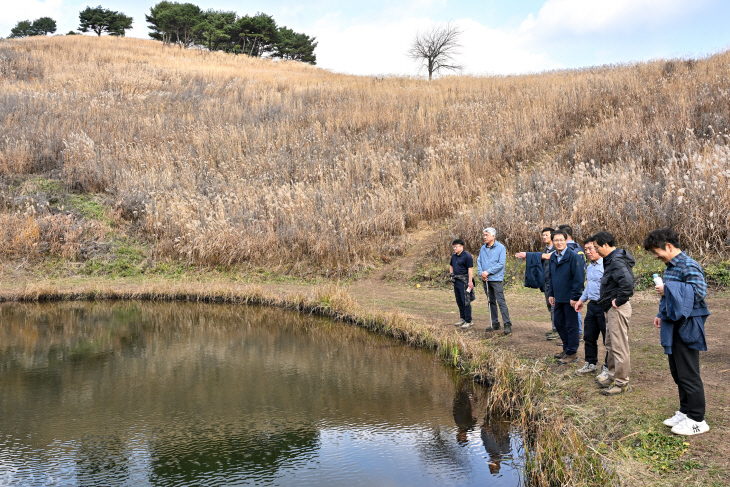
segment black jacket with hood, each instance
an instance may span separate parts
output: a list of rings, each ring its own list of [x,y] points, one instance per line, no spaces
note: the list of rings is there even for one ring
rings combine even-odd
[[[633,294],[634,284],[634,277],[632,269],[635,263],[635,260],[632,255],[623,249],[616,249],[603,259],[604,273],[601,279],[600,297],[598,303],[606,312],[611,309],[613,300],[615,299],[617,307],[626,303]]]

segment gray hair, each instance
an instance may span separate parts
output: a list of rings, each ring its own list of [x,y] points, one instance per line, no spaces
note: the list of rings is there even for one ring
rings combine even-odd
[[[492,227],[488,227],[483,230],[483,233],[488,233],[496,237],[496,229]]]

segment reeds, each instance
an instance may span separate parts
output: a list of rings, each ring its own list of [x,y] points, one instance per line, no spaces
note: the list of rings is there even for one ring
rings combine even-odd
[[[201,264],[312,264],[325,273],[352,274],[377,259],[403,253],[408,229],[422,220],[452,216],[466,207],[470,212],[452,230],[465,235],[489,220],[513,248],[533,241],[525,237],[544,223],[569,222],[582,229],[585,186],[570,184],[582,161],[595,173],[594,184],[608,194],[626,187],[617,175],[652,182],[641,194],[644,202],[669,189],[661,168],[693,172],[693,163],[711,147],[725,144],[730,120],[728,52],[695,62],[655,62],[512,77],[447,77],[433,82],[404,78],[369,78],[333,74],[308,65],[191,50],[171,49],[153,41],[72,36],[0,41],[0,174],[28,174],[59,168],[68,189],[106,193],[120,216],[135,213],[141,235],[152,243],[157,256],[190,259]],[[638,235],[656,221],[666,221],[667,206],[639,203],[621,218]],[[696,235],[714,234],[710,251],[728,236],[717,216]],[[523,216],[525,201],[539,201],[540,207]],[[714,216],[729,214],[726,199],[718,203]],[[684,174],[672,174],[677,183]]]
[[[466,236],[473,246],[481,241],[481,227],[498,221],[501,235],[511,248],[526,250],[536,248],[536,238],[545,225],[572,224],[578,240],[601,230],[609,231],[617,237],[620,246],[640,245],[648,233],[656,228],[671,226],[680,233],[683,248],[689,250],[699,259],[712,259],[718,256],[727,257],[730,253],[730,147],[723,145],[714,145],[690,156],[672,157],[655,167],[646,168],[636,160],[620,161],[602,166],[593,161],[570,166],[544,165],[518,175],[498,193],[486,197],[477,208],[463,212],[455,221],[453,232]]]

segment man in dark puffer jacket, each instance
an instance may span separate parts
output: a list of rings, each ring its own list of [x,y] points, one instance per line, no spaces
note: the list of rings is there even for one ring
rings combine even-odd
[[[623,249],[617,249],[615,239],[609,232],[599,232],[594,235],[596,251],[603,258],[604,272],[601,280],[599,304],[606,313],[606,330],[605,345],[607,349],[609,374],[606,380],[597,379],[597,383],[604,389],[600,393],[607,396],[617,395],[629,391],[629,378],[631,370],[630,355],[628,336],[629,322],[632,310],[629,300],[633,295],[634,277],[632,269],[635,263],[633,256]]]

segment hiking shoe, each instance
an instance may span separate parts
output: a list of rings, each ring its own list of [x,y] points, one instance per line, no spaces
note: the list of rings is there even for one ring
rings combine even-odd
[[[602,366],[602,370],[600,374],[596,376],[596,380],[605,380],[608,378],[609,374],[608,368],[605,364],[603,365]]]
[[[473,323],[471,322],[466,322],[460,326],[462,330],[466,330],[470,328],[471,328]]]
[[[619,386],[614,382],[610,387],[602,389],[600,393],[605,396],[613,396],[632,391],[630,385]]]
[[[564,351],[562,351],[552,356],[556,359],[561,359],[565,357],[566,355]]]
[[[498,323],[493,323],[490,328],[492,329],[490,330],[496,331],[500,329],[500,324]]]
[[[504,327],[504,335],[508,335],[511,334],[512,330],[511,329],[511,324],[505,324]]]
[[[596,383],[602,388],[607,388],[611,387],[614,383],[610,378],[606,377],[607,378],[603,379],[596,378]]]
[[[546,339],[549,340],[555,340],[559,338],[559,333],[555,330],[551,330],[550,332],[546,333]]]
[[[566,365],[577,361],[579,359],[578,358],[577,354],[568,355],[566,354],[563,358],[559,359],[558,358],[558,363],[562,365]]]
[[[467,322],[463,319],[461,319],[453,325],[456,327],[460,327],[466,323]]]
[[[585,362],[583,367],[575,371],[575,375],[579,375],[580,376],[588,374],[593,373],[597,370],[596,365]]]
[[[705,421],[697,422],[688,417],[687,417],[671,429],[672,433],[688,436],[693,435],[700,434],[706,432],[710,429]]]
[[[687,418],[686,414],[683,413],[677,410],[674,416],[663,421],[663,424],[670,427],[673,427],[677,425]]]

